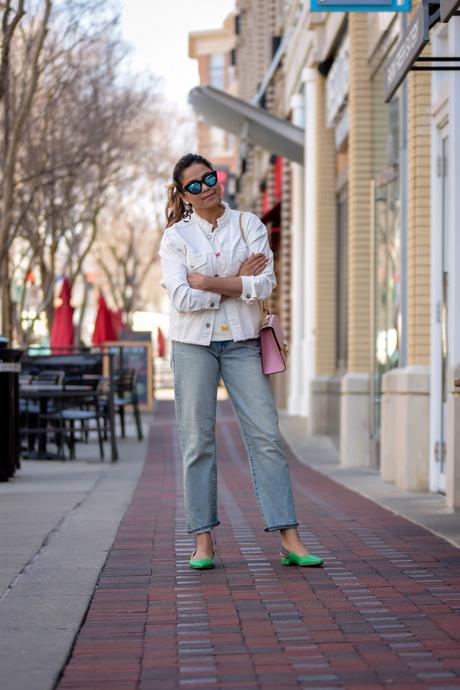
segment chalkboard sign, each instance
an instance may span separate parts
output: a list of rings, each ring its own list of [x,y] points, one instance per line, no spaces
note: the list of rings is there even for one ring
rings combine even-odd
[[[137,389],[140,408],[151,412],[153,406],[153,355],[151,342],[133,341],[118,341],[106,343],[107,350],[113,354],[113,364],[115,372],[119,368],[134,368],[137,373]]]

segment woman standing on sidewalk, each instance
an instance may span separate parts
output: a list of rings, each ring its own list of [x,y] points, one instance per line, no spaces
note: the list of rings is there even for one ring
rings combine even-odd
[[[260,313],[257,300],[268,298],[276,283],[266,227],[256,215],[232,210],[222,200],[216,172],[210,162],[200,155],[188,154],[179,160],[174,169],[166,207],[167,226],[160,247],[162,286],[167,290],[170,301],[170,330],[177,424],[184,468],[185,507],[188,533],[196,535],[196,548],[190,560],[191,568],[211,568],[215,564],[211,530],[218,525],[215,432],[217,389],[221,376],[239,420],[247,449],[256,497],[268,531],[279,531],[281,536],[281,559],[283,564],[321,565],[323,560],[308,553],[299,537],[287,461],[282,448],[276,411],[269,379],[262,371],[260,356]]]

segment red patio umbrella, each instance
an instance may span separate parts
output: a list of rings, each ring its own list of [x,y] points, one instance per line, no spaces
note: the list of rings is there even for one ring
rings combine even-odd
[[[50,345],[57,353],[66,354],[73,351],[71,349],[67,350],[62,348],[74,345],[74,334],[73,317],[74,307],[71,306],[71,287],[68,278],[64,277],[58,300],[58,305],[55,309],[50,335]]]
[[[158,325],[157,330],[157,349],[158,357],[163,357],[165,356],[166,348],[166,344],[165,337],[161,328]]]
[[[100,345],[106,342],[117,340],[117,333],[114,324],[113,314],[110,309],[109,309],[101,292],[100,291],[98,303],[98,310],[96,316],[94,329],[92,339],[92,343],[96,345]]]
[[[111,310],[112,320],[114,328],[116,335],[116,340],[119,340],[120,337],[120,333],[123,325],[122,318],[122,311],[121,309],[119,310]]]

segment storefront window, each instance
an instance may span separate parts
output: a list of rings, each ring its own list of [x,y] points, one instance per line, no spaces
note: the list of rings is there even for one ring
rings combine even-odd
[[[375,443],[374,460],[378,465],[380,438],[382,377],[389,370],[398,366],[402,324],[401,309],[401,228],[399,162],[400,139],[399,125],[400,121],[399,100],[396,96],[387,106],[383,106],[383,82],[382,75],[377,75],[374,84],[374,130],[373,134],[374,156],[374,215],[372,244],[373,250],[373,288],[372,311],[373,352],[371,378],[371,437]]]
[[[225,55],[221,53],[211,54],[209,61],[209,83],[212,87],[217,88],[222,90],[225,89]]]
[[[346,371],[347,367],[347,321],[348,296],[347,281],[347,232],[348,198],[347,187],[345,186],[338,195],[337,200],[337,342],[336,346],[337,358],[337,373],[340,374]]]

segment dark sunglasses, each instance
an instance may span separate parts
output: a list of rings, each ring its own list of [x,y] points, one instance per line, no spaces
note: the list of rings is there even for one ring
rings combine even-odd
[[[201,193],[203,188],[203,182],[208,187],[214,187],[217,183],[217,175],[216,171],[210,171],[203,176],[200,180],[192,180],[183,186],[183,190],[188,192],[191,194],[196,195]]]

